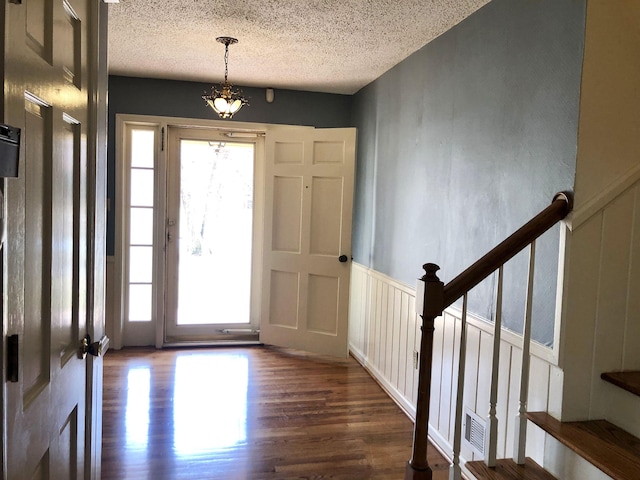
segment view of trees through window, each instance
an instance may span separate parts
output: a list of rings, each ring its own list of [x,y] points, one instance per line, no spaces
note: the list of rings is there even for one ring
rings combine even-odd
[[[178,324],[204,324],[249,323],[253,210],[254,144],[214,142],[182,139],[180,151],[180,191]]]

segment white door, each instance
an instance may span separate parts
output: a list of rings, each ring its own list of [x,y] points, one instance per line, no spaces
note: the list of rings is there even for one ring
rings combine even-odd
[[[262,147],[262,139],[256,135],[235,139],[220,131],[203,129],[169,128],[167,171],[167,190],[166,247],[165,342],[237,340],[257,329],[256,315],[252,310],[252,290],[256,261],[254,238],[257,232],[254,208],[256,201],[254,191],[257,150]]]
[[[260,339],[265,343],[294,348],[327,355],[346,357],[348,353],[348,310],[351,255],[351,236],[355,151],[355,129],[307,129],[296,129],[294,134],[286,129],[269,131],[266,138],[265,193],[265,222],[263,260],[263,284],[260,333]]]
[[[93,288],[92,275],[87,269],[90,245],[88,228],[87,137],[90,130],[88,69],[91,41],[94,4],[88,0],[24,1],[5,4],[5,100],[4,123],[21,128],[22,144],[18,178],[5,180],[7,239],[3,249],[3,315],[7,346],[17,339],[17,348],[8,353],[17,361],[17,368],[6,366],[10,378],[5,387],[6,421],[5,452],[5,479],[75,479],[85,475],[85,436],[93,417],[86,418],[86,361],[78,357],[78,347],[86,332],[88,287]]]

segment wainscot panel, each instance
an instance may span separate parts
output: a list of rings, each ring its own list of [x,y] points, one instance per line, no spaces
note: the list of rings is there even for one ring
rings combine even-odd
[[[417,360],[421,336],[421,317],[414,312],[415,289],[354,262],[352,266],[350,310],[350,349],[352,354],[373,376],[410,418],[415,419],[418,375]],[[452,453],[457,379],[461,326],[461,312],[455,308],[450,308],[435,322],[433,370],[429,434],[432,440],[443,453],[451,458]],[[489,406],[489,389],[493,335],[493,325],[483,319],[469,316],[468,321],[464,407],[482,418],[486,418]],[[511,457],[514,448],[513,427],[518,410],[522,349],[520,336],[504,330],[502,335],[501,348],[498,413],[499,419],[498,458]],[[528,405],[529,410],[547,410],[549,403],[549,388],[553,369],[558,369],[550,361],[555,355],[538,347],[532,349]],[[544,454],[545,436],[529,427],[527,454],[542,465]],[[462,461],[478,459],[479,455],[463,442]]]

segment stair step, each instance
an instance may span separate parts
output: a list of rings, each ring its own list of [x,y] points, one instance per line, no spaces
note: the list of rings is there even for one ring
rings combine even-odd
[[[617,480],[640,480],[640,439],[605,420],[599,420],[568,422],[560,422],[545,412],[527,412],[528,419],[566,446],[581,456],[608,475]]]
[[[518,465],[511,459],[498,459],[495,467],[489,467],[482,461],[467,462],[465,465],[468,469],[477,479],[488,480],[556,480],[555,477],[541,467],[534,461],[530,458],[526,458],[525,465]]]
[[[628,371],[626,372],[608,372],[600,374],[602,379],[628,391],[640,397],[640,371]]]

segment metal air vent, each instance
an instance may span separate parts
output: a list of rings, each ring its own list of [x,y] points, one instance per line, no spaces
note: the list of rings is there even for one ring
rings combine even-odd
[[[481,456],[484,457],[486,422],[469,409],[465,408],[464,423],[464,440],[473,450],[475,452]]]

